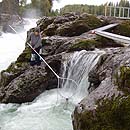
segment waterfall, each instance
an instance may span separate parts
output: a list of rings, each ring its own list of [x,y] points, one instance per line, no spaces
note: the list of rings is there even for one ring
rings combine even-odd
[[[63,72],[62,77],[66,77],[68,79],[74,79],[72,80],[76,81],[77,85],[72,82],[68,80],[64,80],[62,84],[62,88],[60,92],[65,97],[71,97],[72,94],[72,97],[74,93],[74,99],[77,98],[79,99],[79,101],[88,94],[88,92],[87,90],[89,85],[88,80],[88,74],[93,67],[94,67],[97,62],[99,58],[100,57],[99,52],[95,52],[82,50],[83,51],[77,52],[75,52],[69,59],[64,62]]]
[[[59,92],[65,95],[70,95],[75,92],[77,93],[69,100],[70,101],[66,109],[66,103],[64,99],[57,93],[57,89],[50,90],[45,92],[39,96],[36,100],[29,104],[27,103],[21,105],[13,104],[1,104],[0,107],[0,122],[1,130],[72,130],[72,123],[71,118],[72,110],[73,112],[75,106],[83,97],[87,96],[87,89],[89,84],[87,78],[88,80],[88,74],[93,67],[97,62],[101,54],[100,52],[96,51],[92,52],[88,52],[84,50],[79,52],[75,52],[74,54],[70,55],[70,59],[69,57],[68,60],[64,61],[64,64],[62,76],[65,77],[70,78],[76,81],[78,85],[78,86],[73,85],[73,82],[63,81],[62,84],[62,88],[58,89],[61,90]]]

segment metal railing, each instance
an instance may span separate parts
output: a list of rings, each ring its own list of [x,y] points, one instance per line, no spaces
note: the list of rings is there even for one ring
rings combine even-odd
[[[130,19],[130,7],[126,7],[114,6],[105,6],[105,16],[116,17],[116,18],[125,19]]]

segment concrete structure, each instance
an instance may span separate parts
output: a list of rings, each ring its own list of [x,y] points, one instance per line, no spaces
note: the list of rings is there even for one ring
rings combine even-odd
[[[130,8],[129,7],[125,7],[113,6],[105,6],[105,16],[116,17],[116,18],[125,19],[130,19]]]
[[[111,24],[100,28],[98,28],[92,31],[96,32],[95,33],[95,34],[108,38],[119,42],[124,43],[128,45],[130,45],[130,38],[125,36],[120,35],[111,33],[109,32],[104,31],[111,28],[112,28],[118,25],[119,24]]]

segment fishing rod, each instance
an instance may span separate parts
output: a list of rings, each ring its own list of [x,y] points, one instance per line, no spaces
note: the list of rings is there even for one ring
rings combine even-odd
[[[58,88],[57,86],[58,90],[60,89],[60,80],[64,80],[62,81],[67,80],[73,82],[73,83],[78,89],[78,84],[75,80],[68,78],[60,77],[52,68],[45,60],[31,45],[31,44],[27,42],[27,45],[38,55],[41,59],[48,67],[53,73],[56,77],[58,80]],[[61,93],[62,92],[58,91],[59,95],[67,100],[73,97],[76,93],[76,91],[71,94],[70,96],[66,96]],[[18,33],[10,24],[9,27],[22,39],[25,43],[25,39],[19,34]]]

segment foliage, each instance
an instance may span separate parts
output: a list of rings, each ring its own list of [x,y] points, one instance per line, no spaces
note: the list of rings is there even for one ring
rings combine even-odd
[[[27,4],[27,0],[20,0],[20,14],[23,15],[23,13],[26,13],[24,12],[29,13],[30,10],[35,10],[37,15],[40,16],[46,15],[50,15],[52,6],[52,0],[31,0],[31,3],[29,4]]]
[[[103,15],[104,13],[104,6],[103,5],[99,6],[89,5],[78,5],[74,4],[76,5],[68,5],[64,7],[60,10],[61,15],[62,14],[70,12],[77,12],[84,13],[85,12],[90,14],[99,15]]]
[[[75,5],[68,5],[64,7],[60,10],[61,15],[62,14],[70,12],[77,12],[84,13],[85,12],[90,14],[99,15],[104,15],[105,13],[105,7],[106,5],[111,6],[115,6],[126,7],[130,7],[130,2],[127,0],[119,0],[121,1],[116,3],[116,4],[112,2],[107,3],[104,5],[98,5],[100,6],[92,5],[82,5],[84,4],[79,5],[73,4]],[[126,16],[127,12],[125,9],[125,14]],[[121,13],[122,15],[123,11],[123,9]],[[114,11],[112,13],[114,16]],[[117,10],[118,16],[119,14]]]
[[[130,21],[125,21],[123,22],[113,30],[114,32],[114,33],[126,36],[128,36],[129,38],[130,34]]]
[[[71,52],[73,49],[73,51],[78,50],[94,50],[95,46],[97,46],[99,43],[100,45],[100,43],[93,39],[91,40],[81,40],[79,41],[70,48]]]
[[[87,50],[94,50],[95,48],[99,48],[114,47],[124,47],[120,44],[116,43],[112,40],[98,36],[96,39],[84,40],[77,41],[77,43],[73,45],[70,49],[71,51],[80,50],[84,50],[82,49]]]
[[[122,66],[121,65],[120,70],[116,75],[116,83],[120,89],[127,93],[129,93],[130,91],[130,67],[126,66]]]

